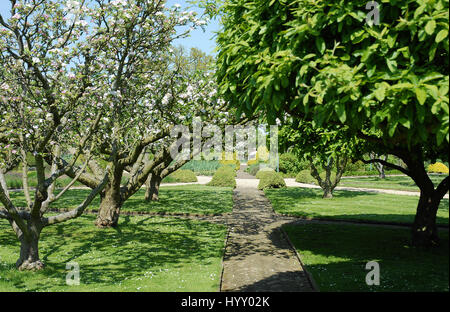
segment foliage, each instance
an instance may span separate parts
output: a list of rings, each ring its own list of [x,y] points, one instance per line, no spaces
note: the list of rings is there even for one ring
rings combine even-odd
[[[448,168],[445,164],[438,162],[437,163],[431,164],[428,166],[427,171],[431,173],[444,173],[448,174],[449,173],[449,169]]]
[[[225,4],[224,29],[217,35],[220,51],[218,61],[219,68],[218,75],[222,92],[243,111],[250,115],[259,108],[264,109],[271,120],[287,111],[313,119],[319,127],[329,122],[340,122],[350,126],[356,133],[365,123],[371,122],[367,130],[379,133],[387,141],[394,137],[404,137],[409,146],[431,144],[438,147],[445,141],[448,146],[448,54],[449,50],[448,29],[448,1],[402,1],[390,0],[383,3],[390,10],[383,10],[380,26],[372,26],[365,22],[365,1],[355,0],[342,3],[328,0],[318,3],[312,0],[301,0],[290,2],[284,0],[264,1],[233,0]]]
[[[236,170],[231,166],[223,166],[218,169],[213,176],[211,181],[206,185],[211,186],[231,187],[235,188],[236,186],[236,179],[235,181],[236,174]]]
[[[246,167],[246,172],[247,172],[251,175],[255,176],[256,174],[260,169],[260,164],[258,163],[253,163],[255,164],[248,165],[247,169]]]
[[[312,184],[316,183],[316,181],[311,175],[310,170],[308,170],[304,169],[306,170],[301,170],[297,175],[295,179],[295,181],[299,183]]]
[[[261,190],[273,188],[279,188],[286,187],[286,184],[283,178],[279,173],[272,171],[260,171],[260,173],[262,173],[259,178],[260,180],[258,185],[258,189]]]
[[[307,161],[299,159],[300,158],[296,155],[292,153],[284,153],[280,155],[279,160],[279,168],[280,172],[287,173],[297,173],[309,167],[309,163]]]
[[[163,183],[183,183],[194,182],[198,182],[198,181],[197,177],[193,171],[185,169],[179,169],[174,172],[162,180]]]
[[[262,167],[264,168],[260,168],[258,172],[255,174],[257,175],[255,175],[257,179],[261,179],[262,177],[263,176],[267,174],[271,174],[275,172],[275,170],[269,167]]]

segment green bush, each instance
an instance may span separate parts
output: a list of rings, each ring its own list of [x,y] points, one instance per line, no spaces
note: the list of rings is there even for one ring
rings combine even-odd
[[[194,172],[190,170],[184,169],[179,169],[163,179],[162,182],[165,183],[181,183],[198,182],[197,178]]]
[[[311,170],[301,170],[297,175],[295,181],[299,183],[311,184],[316,183],[316,180],[311,176],[310,171]]]
[[[249,165],[248,165],[247,169],[246,167],[246,172],[250,174],[251,175],[255,176],[260,169],[260,165],[259,163],[255,163],[257,164]]]
[[[231,187],[235,188],[236,186],[236,179],[235,181],[236,174],[236,170],[231,166],[223,166],[218,169],[214,174],[211,181],[206,185],[210,186],[214,186]]]
[[[261,179],[263,175],[270,174],[274,173],[275,172],[274,169],[267,167],[263,167],[265,168],[261,168],[256,174],[256,178]]]
[[[258,185],[258,189],[262,190],[272,188],[279,188],[286,187],[285,181],[284,180],[282,176],[278,173],[274,171],[262,171],[263,174],[261,175],[260,180]]]
[[[279,160],[279,171],[285,173],[297,173],[302,170],[308,169],[309,167],[309,162],[300,160],[297,156],[291,153],[285,153],[280,155]]]

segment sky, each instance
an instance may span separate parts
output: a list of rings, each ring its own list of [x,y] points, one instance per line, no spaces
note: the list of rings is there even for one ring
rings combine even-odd
[[[214,50],[216,46],[214,37],[216,32],[219,30],[220,26],[217,19],[210,21],[206,26],[204,31],[200,27],[192,32],[188,38],[179,39],[174,42],[175,45],[180,45],[184,46],[189,49],[192,47],[195,47],[210,55],[214,55],[215,54]],[[9,11],[10,7],[10,3],[9,0],[0,0],[0,13],[4,18],[8,18],[10,15]],[[170,7],[177,3],[181,5],[181,9],[189,7],[185,0],[167,0],[166,7]],[[189,10],[193,10],[197,12],[200,17],[203,10],[194,7]]]

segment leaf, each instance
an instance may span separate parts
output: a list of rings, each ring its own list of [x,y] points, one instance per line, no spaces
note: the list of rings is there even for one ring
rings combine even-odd
[[[397,69],[397,62],[395,60],[391,60],[387,59],[386,62],[389,69],[393,74]]]
[[[411,128],[411,123],[409,119],[405,118],[401,118],[399,121],[400,124],[405,127],[409,129]]]
[[[418,100],[421,106],[422,105],[425,103],[425,102],[427,98],[427,93],[424,89],[420,88],[415,88],[415,93]]]
[[[336,112],[340,121],[343,123],[346,121],[346,111],[345,104],[343,103],[338,103],[340,104],[336,105]]]
[[[322,37],[316,37],[316,39],[315,43],[318,50],[321,54],[324,54],[326,47],[325,41],[324,41]]]
[[[381,86],[377,89],[376,89],[374,93],[376,98],[378,99],[378,101],[382,102],[385,98],[385,92],[386,90],[384,86],[383,85]]]
[[[443,29],[436,35],[435,42],[438,43],[444,40],[448,35],[448,30],[444,29]]]
[[[396,131],[397,125],[399,123],[395,122],[389,129],[388,133],[390,137],[394,137],[393,136],[395,133],[395,129]]]
[[[428,21],[428,22],[425,27],[425,31],[428,35],[432,35],[434,33],[436,26],[436,24],[435,20],[432,20]]]

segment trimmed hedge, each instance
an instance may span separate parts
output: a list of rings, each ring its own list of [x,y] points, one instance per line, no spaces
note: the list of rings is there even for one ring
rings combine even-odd
[[[279,188],[286,187],[286,184],[282,176],[278,173],[274,171],[263,171],[261,175],[260,180],[258,185],[258,189],[261,190],[273,188]]]
[[[263,175],[268,174],[274,173],[275,171],[274,169],[267,167],[263,167],[265,168],[261,168],[256,174],[256,178],[261,179]]]
[[[301,170],[297,175],[295,179],[296,182],[301,183],[309,184],[313,184],[317,181],[311,176],[310,171],[311,170]]]
[[[193,171],[185,169],[179,169],[163,179],[162,182],[165,183],[181,183],[198,182],[198,181],[197,177]]]
[[[211,181],[206,185],[211,186],[231,187],[234,188],[236,187],[236,170],[231,166],[223,166],[218,169],[213,176]]]

